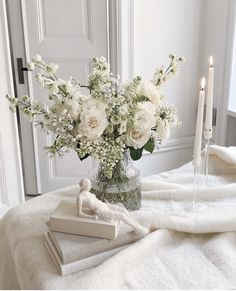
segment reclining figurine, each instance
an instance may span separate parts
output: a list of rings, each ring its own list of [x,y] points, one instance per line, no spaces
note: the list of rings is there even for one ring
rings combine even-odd
[[[142,226],[136,221],[132,217],[128,211],[123,207],[103,202],[97,198],[93,193],[89,192],[91,188],[91,183],[89,179],[85,178],[80,181],[80,192],[78,193],[76,201],[77,205],[78,216],[83,217],[99,219],[107,221],[120,220],[132,227],[135,233],[146,235],[150,231]],[[87,209],[92,211],[92,216],[84,212],[83,209]]]

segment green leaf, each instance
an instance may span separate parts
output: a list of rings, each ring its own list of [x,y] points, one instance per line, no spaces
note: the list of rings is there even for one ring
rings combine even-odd
[[[152,153],[153,152],[155,148],[155,144],[154,140],[150,140],[144,145],[144,149],[149,152]]]
[[[82,157],[81,158],[77,152],[77,154],[78,156],[81,161],[82,161],[88,157],[90,156],[90,154],[86,154]],[[78,142],[77,146],[78,150],[80,148],[80,144]]]
[[[129,147],[130,153],[131,158],[135,161],[139,160],[142,156],[143,148],[137,149],[135,149],[131,147]]]
[[[80,157],[78,154],[79,159],[82,161],[88,157],[89,157],[89,154],[87,154],[83,157]]]

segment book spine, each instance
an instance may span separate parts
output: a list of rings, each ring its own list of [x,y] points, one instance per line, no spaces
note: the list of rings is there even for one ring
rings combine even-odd
[[[115,226],[107,225],[96,227],[93,225],[83,223],[83,224],[78,223],[78,222],[61,219],[53,217],[50,218],[49,226],[50,230],[55,231],[66,233],[83,235],[86,236],[90,236],[109,239],[115,239],[116,237]]]
[[[70,275],[70,274],[74,273],[93,267],[97,266],[101,264],[109,258],[116,254],[127,247],[127,245],[119,248],[118,248],[87,258],[82,259],[82,260],[67,264],[63,265],[61,265],[61,272],[62,276]]]
[[[58,252],[61,259],[63,263],[67,263],[64,261],[64,257],[60,247],[58,243],[56,238],[54,237],[53,233],[49,230],[48,234],[47,232],[49,238],[52,242]]]
[[[44,238],[44,242],[45,246],[48,251],[60,274],[63,276],[69,275],[89,268],[94,267],[102,263],[109,258],[129,246],[129,245],[124,246],[117,248],[86,258],[67,264],[62,264],[62,263],[56,249],[55,248],[47,233],[46,233]]]
[[[67,264],[77,260],[85,259],[84,258],[96,255],[103,252],[109,251],[112,249],[122,247],[126,245],[128,245],[135,242],[140,239],[140,235],[130,234],[132,233],[127,233],[123,235],[122,239],[119,239],[107,242],[107,241],[101,244],[101,242],[96,243],[96,242],[91,244],[91,247],[85,250],[81,251],[78,244],[78,248],[76,252],[69,252],[68,251],[66,255],[64,255],[56,238],[53,231],[49,231],[48,233],[50,238],[53,243],[59,254],[63,264]]]

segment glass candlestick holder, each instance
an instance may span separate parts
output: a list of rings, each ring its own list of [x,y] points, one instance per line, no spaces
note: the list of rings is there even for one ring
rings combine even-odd
[[[208,179],[209,163],[209,153],[210,143],[210,139],[207,139],[205,149],[204,164],[204,186],[207,187],[208,183]]]
[[[205,178],[203,174],[202,176],[200,165],[194,165],[194,170],[193,185],[192,202],[192,206],[191,208],[193,213],[197,215],[197,214],[207,210],[207,204],[202,201],[201,197],[201,193],[204,181],[203,177]]]
[[[193,187],[192,204],[192,210],[194,213],[197,209],[198,196],[199,188],[199,166],[196,166],[195,164],[194,168],[194,172]]]

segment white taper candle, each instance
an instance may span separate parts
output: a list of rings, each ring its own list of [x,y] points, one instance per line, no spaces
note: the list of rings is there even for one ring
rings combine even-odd
[[[210,64],[208,72],[208,83],[207,92],[206,111],[206,117],[205,122],[204,137],[207,139],[211,139],[212,137],[212,119],[213,101],[213,94],[214,76],[213,58],[211,55],[210,58],[209,62]]]
[[[198,109],[196,127],[195,138],[194,149],[193,158],[193,162],[194,166],[198,167],[200,166],[201,158],[201,151],[202,137],[203,121],[204,105],[205,91],[204,86],[205,88],[205,78],[202,78],[201,83],[201,89],[199,94],[199,98]]]

